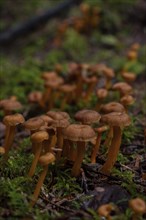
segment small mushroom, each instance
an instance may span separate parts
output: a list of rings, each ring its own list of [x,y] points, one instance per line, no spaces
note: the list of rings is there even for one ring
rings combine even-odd
[[[85,94],[83,98],[84,98],[85,102],[88,102],[90,99],[93,92],[96,87],[97,82],[98,80],[96,76],[93,76],[89,77],[85,77],[83,78],[83,82],[86,84],[87,88],[85,92]]]
[[[74,92],[76,88],[76,86],[74,85],[68,84],[64,84],[59,87],[59,92],[60,90],[63,94],[64,95],[61,101],[61,105],[60,108],[62,110],[64,109],[66,104],[68,104],[72,101],[74,96]]]
[[[114,206],[111,204],[104,204],[102,205],[98,208],[97,213],[98,213],[100,217],[104,217],[108,220],[112,220],[111,213],[114,209]]]
[[[29,119],[23,123],[24,128],[30,132],[31,134],[31,135],[36,132],[40,130],[38,129],[42,128],[40,127],[46,124],[45,123],[44,120],[40,117],[34,117]],[[32,151],[34,154],[36,149],[34,143],[32,146]]]
[[[34,103],[39,104],[42,98],[42,92],[38,91],[34,91],[30,93],[29,92],[28,99],[29,104],[30,103]]]
[[[123,96],[120,100],[121,104],[125,107],[126,113],[128,110],[128,106],[132,105],[134,103],[135,99],[130,95],[127,95]]]
[[[108,114],[106,113],[117,112],[125,112],[125,108],[124,107],[121,103],[115,102],[111,102],[103,105],[101,105],[100,109],[101,113]],[[111,125],[108,133],[107,135],[107,139],[106,137],[105,141],[103,145],[107,147],[108,148],[111,142],[113,135],[113,129]]]
[[[113,112],[125,112],[125,108],[124,107],[121,103],[117,102],[109,102],[109,103],[102,105],[100,108],[101,113],[105,114]]]
[[[111,80],[115,77],[115,73],[114,73],[113,69],[107,67],[103,68],[103,71],[102,71],[106,79],[105,85],[105,89],[107,89],[107,90],[111,88]]]
[[[79,111],[74,115],[76,116],[74,116],[76,120],[81,122],[83,124],[90,125],[94,123],[98,123],[101,117],[99,113],[96,111],[88,109],[84,109]]]
[[[97,111],[101,109],[100,108],[103,103],[102,103],[105,98],[106,98],[108,94],[108,90],[103,88],[98,89],[96,90],[96,94],[97,98],[98,98],[97,103],[95,108]]]
[[[128,95],[132,93],[132,88],[128,83],[124,82],[117,82],[119,83],[115,83],[112,87],[112,91],[113,90],[119,91],[120,95],[120,97],[125,96],[123,95]]]
[[[20,102],[12,98],[11,99],[7,99],[3,100],[0,101],[0,108],[3,109],[4,113],[4,115],[10,115],[17,111],[18,111],[22,109],[22,106]]]
[[[8,158],[8,154],[13,143],[14,138],[16,130],[16,126],[25,122],[23,121],[25,120],[23,116],[22,115],[17,113],[17,114],[12,115],[8,115],[4,117],[3,122],[6,126],[6,133],[4,142],[3,146],[5,150],[4,157],[3,155],[4,162],[6,162]]]
[[[40,157],[39,158],[38,162],[43,168],[43,170],[40,176],[34,192],[33,195],[33,199],[30,204],[32,208],[34,206],[37,200],[42,186],[45,178],[47,174],[48,170],[48,165],[54,162],[55,161],[55,157],[52,153],[48,153]]]
[[[144,200],[140,198],[134,198],[136,199],[131,199],[129,202],[129,206],[132,210],[133,211],[132,220],[136,220],[140,219],[140,216],[141,218],[143,214],[146,213],[146,204]]]
[[[96,163],[96,157],[99,150],[100,145],[102,136],[102,133],[108,130],[110,128],[107,126],[101,126],[103,127],[95,128],[94,129],[96,133],[97,131],[97,136],[95,146],[94,145],[93,150],[91,156],[91,162],[92,164]]]
[[[130,84],[136,80],[136,74],[135,74],[131,72],[124,72],[126,71],[122,72],[122,77],[126,82]]]
[[[63,142],[62,129],[66,127],[71,123],[69,123],[70,115],[69,117],[68,113],[60,111],[56,112],[50,111],[46,113],[48,116],[52,117],[52,118],[54,121],[53,125],[56,129],[56,133],[57,141],[56,146],[57,144],[57,148],[62,149],[63,147]],[[56,155],[56,159],[59,160],[61,156],[61,152],[58,151]],[[53,147],[55,147],[54,145]]]
[[[71,174],[71,175],[75,177],[79,176],[80,172],[81,164],[83,160],[83,158],[85,153],[86,143],[90,141],[94,138],[96,137],[96,135],[93,129],[88,125],[70,124],[67,128],[63,129],[63,135],[64,139],[66,139],[76,143],[77,145],[77,156],[72,169]]]
[[[101,117],[101,122],[105,123],[113,127],[113,136],[110,147],[109,147],[107,159],[102,168],[101,167],[101,172],[105,174],[109,175],[116,161],[119,150],[121,143],[122,134],[122,130],[125,126],[129,126],[131,121],[129,116],[125,113],[115,112],[110,113],[106,114]]]
[[[43,143],[44,145],[44,141],[49,139],[49,136],[47,132],[45,131],[37,131],[39,132],[35,132],[35,133],[31,135],[32,146],[34,144],[36,149],[35,151],[34,158],[32,162],[32,164],[28,174],[29,177],[32,177],[34,174],[38,161],[39,158],[44,146]]]

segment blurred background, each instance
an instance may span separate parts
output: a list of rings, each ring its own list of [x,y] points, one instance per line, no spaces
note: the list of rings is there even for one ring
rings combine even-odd
[[[68,62],[89,63],[93,64],[102,63],[106,64],[117,72],[126,64],[126,71],[134,71],[137,75],[145,72],[146,46],[146,30],[145,26],[146,22],[146,18],[145,14],[146,8],[146,0],[75,0],[31,0],[27,1],[17,0],[13,1],[9,0],[0,0],[1,15],[0,28],[1,29],[0,38],[1,51],[0,60],[1,71],[0,72],[0,98],[6,98],[12,95],[16,95],[21,102],[25,104],[27,95],[34,90],[43,90],[43,83],[40,78],[43,71],[53,70],[56,64],[61,64],[63,68],[63,74],[67,75],[67,66]],[[129,61],[127,58],[127,52],[131,45],[136,43],[140,45],[139,54],[138,58]]]

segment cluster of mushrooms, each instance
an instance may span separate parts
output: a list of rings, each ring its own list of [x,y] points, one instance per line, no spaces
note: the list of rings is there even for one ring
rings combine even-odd
[[[130,125],[131,121],[128,112],[128,106],[134,102],[132,84],[136,77],[134,73],[124,71],[121,71],[121,75],[122,81],[115,82],[116,77],[114,71],[104,64],[98,64],[94,65],[73,63],[69,63],[67,77],[62,77],[62,65],[56,65],[54,71],[42,73],[42,78],[44,81],[44,91],[42,92],[38,91],[32,92],[28,95],[28,102],[39,105],[44,111],[46,113],[26,120],[22,114],[13,112],[24,109],[15,96],[0,101],[0,107],[4,114],[3,122],[6,128],[4,143],[0,148],[0,153],[2,156],[2,162],[6,163],[8,159],[9,153],[17,131],[17,127],[21,125],[21,127],[29,132],[32,145],[32,152],[34,156],[32,162],[28,175],[30,177],[34,176],[36,167],[38,164],[43,167],[43,170],[36,186],[31,204],[33,206],[37,200],[43,183],[48,170],[48,165],[60,161],[61,158],[64,158],[64,163],[68,160],[72,162],[72,166],[71,175],[77,178],[80,174],[81,166],[89,144],[91,147],[91,163],[96,163],[96,157],[100,152],[103,135],[106,132],[106,138],[103,145],[107,148],[107,157],[103,165],[99,171],[109,176],[116,161],[120,147],[122,138],[122,132],[124,128]],[[97,102],[93,109],[84,108],[75,113],[72,119],[69,114],[64,111],[66,104],[71,106],[76,104],[83,100],[85,106],[90,102],[93,94],[97,96]],[[116,91],[120,100],[107,103],[105,103],[106,97],[110,97]],[[53,110],[56,100],[60,100],[60,108],[57,110]],[[133,44],[130,49],[130,51],[138,51],[138,44]],[[98,84],[103,80],[102,87]],[[129,53],[128,55],[128,59],[134,59],[129,56]]]
[[[146,204],[144,200],[140,198],[136,197],[138,198],[136,198],[129,200],[129,208],[130,208],[132,212],[132,216],[131,220],[137,220],[142,218],[142,215],[146,213]],[[112,217],[112,213],[116,213],[118,210],[118,209],[115,205],[111,204],[105,204],[101,205],[98,209],[97,212],[98,213],[100,217],[104,217],[108,220],[112,220],[113,219]]]

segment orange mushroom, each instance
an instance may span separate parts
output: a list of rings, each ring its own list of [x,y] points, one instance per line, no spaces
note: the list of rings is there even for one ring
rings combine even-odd
[[[129,116],[125,113],[116,112],[112,112],[102,116],[101,118],[101,122],[105,123],[113,127],[113,136],[110,147],[109,147],[107,159],[105,163],[101,169],[101,172],[105,174],[109,175],[116,161],[118,155],[119,149],[121,144],[122,130],[125,126],[129,126],[131,121]]]
[[[81,164],[82,163],[85,152],[86,147],[86,143],[89,141],[93,140],[93,137],[94,139],[96,135],[93,129],[88,125],[70,124],[67,128],[63,129],[63,135],[64,139],[66,139],[76,143],[77,145],[77,156],[72,169],[71,174],[71,175],[75,177],[79,176],[80,172]]]

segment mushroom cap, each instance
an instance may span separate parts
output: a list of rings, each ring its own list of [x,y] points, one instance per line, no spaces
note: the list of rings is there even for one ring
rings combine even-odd
[[[132,105],[134,103],[135,99],[134,100],[133,96],[129,95],[127,95],[123,96],[120,100],[120,102],[124,105]]]
[[[67,112],[59,111],[58,112],[52,111],[48,111],[46,114],[52,118],[54,120],[70,119],[70,117],[68,113]]]
[[[44,131],[39,131],[34,133],[31,135],[31,139],[34,143],[35,142],[39,143],[45,141],[43,140],[48,140],[49,136],[48,132]]]
[[[40,165],[45,166],[55,161],[55,157],[52,153],[48,152],[50,153],[46,153],[45,155],[41,156],[40,157],[38,161]]]
[[[65,128],[66,127],[71,123],[67,120],[69,119],[63,119],[61,120],[54,120],[53,124],[52,125],[53,127],[58,128]]]
[[[0,108],[3,108],[5,110],[13,111],[22,109],[22,107],[21,103],[16,100],[11,99],[13,100],[9,99],[4,99],[6,100],[1,100],[0,103]]]
[[[129,205],[132,210],[136,213],[138,214],[142,214],[146,212],[146,205],[145,201],[140,198],[134,198],[136,199],[132,199],[129,201]]]
[[[68,70],[69,74],[75,74],[78,69],[78,64],[74,62],[70,62],[68,65]]]
[[[128,83],[124,82],[117,82],[119,83],[115,83],[112,88],[114,90],[118,90],[124,94],[129,93],[133,92],[132,91],[132,88]]]
[[[100,114],[96,111],[92,110],[85,109],[78,111],[75,115],[75,119],[78,121],[82,122],[84,124],[90,124],[94,123],[99,122],[100,118],[101,118]]]
[[[97,211],[100,216],[102,216],[106,217],[110,216],[110,214],[113,209],[113,205],[109,204],[104,204],[100,206]]]
[[[24,123],[25,120],[22,114],[16,113],[17,114],[9,115],[5,116],[3,120],[3,123],[8,126],[16,126],[16,125]]]
[[[49,88],[55,89],[59,87],[59,85],[63,84],[64,82],[63,78],[59,77],[56,77],[56,78],[52,80],[46,81],[45,82],[44,86],[47,87],[51,87]]]
[[[44,120],[42,118],[38,117],[35,117],[28,119],[23,125],[26,129],[31,130],[31,131],[39,129],[39,128],[45,124]]]
[[[93,76],[89,77],[85,77],[84,76],[83,81],[88,84],[92,83],[96,83],[98,79],[97,78],[96,76]]]
[[[101,89],[97,89],[96,92],[97,97],[100,99],[106,98],[108,94],[108,90],[103,88],[99,88]]]
[[[131,82],[135,81],[136,77],[136,74],[135,74],[131,72],[123,72],[122,74],[123,80],[124,78],[127,82]]]
[[[96,135],[93,129],[88,125],[72,124],[67,127],[68,128],[63,129],[63,135],[64,139],[68,139],[72,141],[82,141],[86,142],[91,140],[96,137]]]
[[[102,73],[103,71],[103,73],[107,78],[111,79],[116,76],[115,75],[115,74],[112,68],[107,67],[103,68]]]
[[[62,85],[59,87],[59,90],[65,93],[69,93],[74,91],[76,89],[76,85],[66,84]]]
[[[102,105],[100,109],[101,111],[101,112],[105,113],[116,112],[124,112],[125,110],[124,106],[121,104],[117,102],[112,102],[108,103],[104,105]]]
[[[90,70],[92,73],[96,73],[101,72],[106,68],[106,65],[104,64],[96,64],[92,66],[90,66]]]
[[[109,124],[110,126],[114,126],[125,127],[130,125],[131,121],[131,120],[128,114],[127,114],[123,112],[112,112],[107,114],[106,114],[102,116],[101,117],[101,122],[106,123],[104,124]]]
[[[41,100],[42,96],[42,92],[38,91],[33,91],[35,92],[31,92],[28,96],[28,101],[31,103],[37,103]]]
[[[41,77],[43,78],[41,79],[47,80],[47,81],[56,79],[58,76],[56,72],[55,71],[51,71],[49,72],[44,72]]]
[[[53,120],[50,116],[46,115],[42,115],[38,118],[40,118],[44,121],[46,125],[52,125],[53,121]]]

